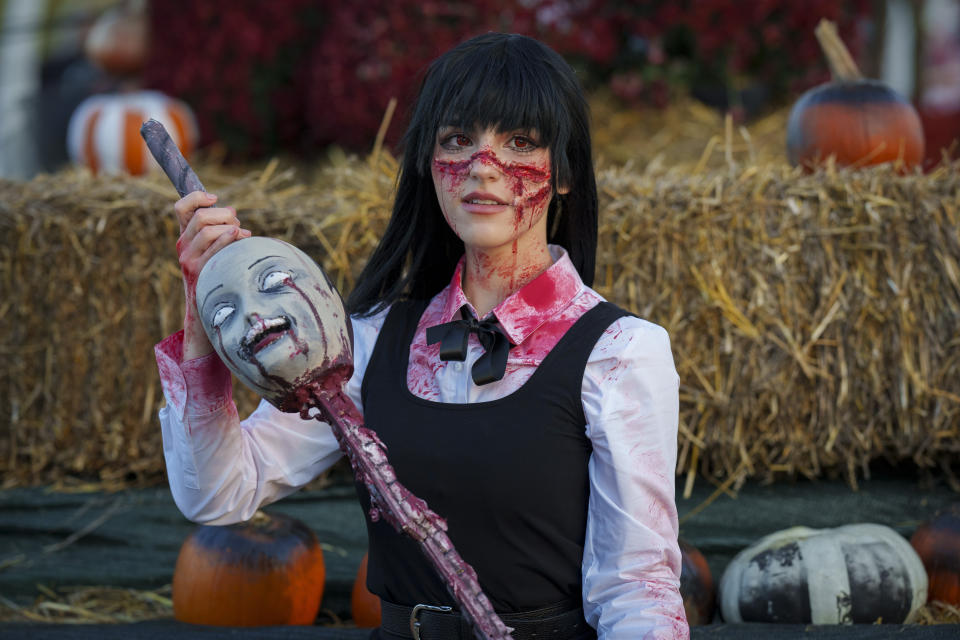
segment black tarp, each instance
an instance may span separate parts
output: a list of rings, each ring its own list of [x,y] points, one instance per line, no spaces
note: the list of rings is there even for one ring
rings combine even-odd
[[[38,584],[52,588],[91,585],[154,589],[170,583],[179,547],[195,525],[185,520],[176,508],[166,487],[109,493],[52,493],[39,488],[0,490],[0,595],[18,604],[29,604],[38,594]],[[766,534],[795,525],[823,528],[862,522],[885,524],[907,536],[937,509],[960,499],[942,483],[920,482],[913,478],[889,474],[860,483],[857,492],[841,481],[804,481],[766,485],[750,483],[731,496],[723,493],[705,508],[699,508],[716,488],[699,479],[690,498],[684,500],[678,491],[677,505],[681,520],[681,536],[705,554],[717,583],[727,562],[741,549]],[[266,509],[300,518],[316,532],[324,548],[327,577],[322,608],[342,618],[349,618],[349,599],[355,574],[366,545],[363,517],[352,486],[339,486],[317,491],[301,491]],[[868,625],[864,627],[820,627],[711,625],[696,630],[695,638],[835,638],[933,638],[960,637],[960,625],[921,626]],[[280,628],[275,635],[246,635],[241,631],[220,630],[241,637],[309,637],[327,640],[358,637],[356,631],[313,627],[295,631]],[[158,622],[114,627],[82,625],[90,632],[102,630],[106,637],[120,637],[122,627],[136,633],[125,637],[170,637],[171,627]],[[55,626],[0,624],[0,638],[14,633],[49,634],[65,637],[84,632]],[[176,627],[176,637],[210,637],[211,631],[168,622]]]

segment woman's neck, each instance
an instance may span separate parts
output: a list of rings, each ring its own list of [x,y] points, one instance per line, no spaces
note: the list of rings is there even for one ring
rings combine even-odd
[[[512,245],[489,250],[467,247],[462,275],[462,288],[467,298],[476,310],[479,319],[483,319],[491,310],[542,273],[554,262],[545,241],[532,247],[520,248],[515,241]]]

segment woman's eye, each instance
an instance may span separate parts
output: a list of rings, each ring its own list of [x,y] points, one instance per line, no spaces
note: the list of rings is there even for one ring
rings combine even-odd
[[[283,286],[287,280],[293,279],[289,273],[282,271],[273,271],[264,276],[261,287],[263,291],[268,291]]]
[[[470,146],[472,144],[472,140],[466,134],[452,134],[444,137],[441,146],[449,150],[458,150],[464,147]]]
[[[533,140],[524,136],[515,136],[512,140],[513,147],[520,151],[528,151],[533,150],[538,147]]]
[[[215,311],[212,321],[213,326],[221,326],[229,317],[234,312],[234,307],[230,306],[221,306]]]

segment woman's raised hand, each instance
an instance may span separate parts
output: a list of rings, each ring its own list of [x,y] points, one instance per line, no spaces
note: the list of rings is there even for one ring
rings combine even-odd
[[[213,349],[206,336],[198,315],[195,297],[197,278],[204,265],[217,251],[234,241],[251,235],[250,231],[242,228],[236,214],[236,210],[231,207],[214,207],[218,196],[201,191],[193,191],[182,198],[173,206],[178,219],[181,234],[177,242],[177,252],[184,283],[185,303],[183,361],[209,354]]]

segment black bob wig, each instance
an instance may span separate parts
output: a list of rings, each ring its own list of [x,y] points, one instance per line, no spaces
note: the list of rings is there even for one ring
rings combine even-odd
[[[369,315],[402,298],[429,299],[447,285],[457,261],[465,251],[462,241],[452,232],[441,212],[430,169],[438,131],[442,126],[538,130],[541,144],[549,145],[554,191],[548,210],[548,242],[564,247],[585,283],[592,286],[598,231],[598,205],[590,139],[588,106],[573,71],[560,55],[532,38],[514,34],[488,33],[465,41],[436,59],[427,70],[403,142],[403,156],[391,220],[346,303],[351,313]],[[570,189],[566,195],[556,194],[559,184]]]

